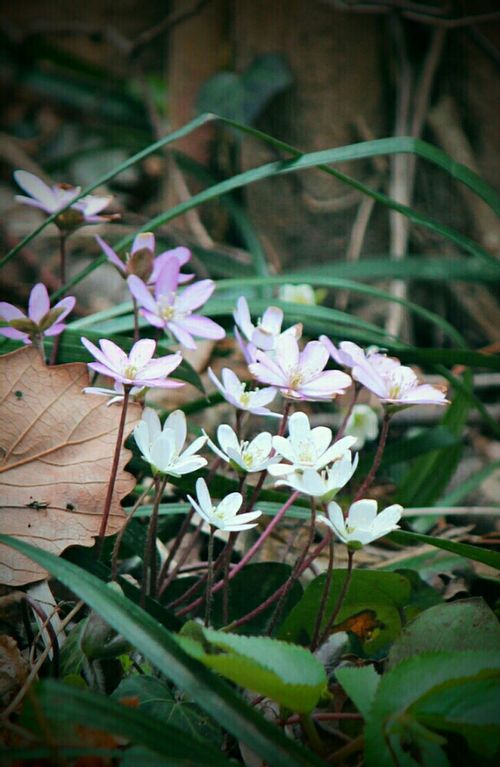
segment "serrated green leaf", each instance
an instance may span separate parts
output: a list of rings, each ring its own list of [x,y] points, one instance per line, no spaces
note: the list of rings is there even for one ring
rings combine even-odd
[[[338,669],[335,674],[337,680],[351,699],[364,718],[367,719],[381,678],[372,665],[358,667],[343,667]]]
[[[323,665],[306,649],[289,643],[266,637],[253,637],[227,633],[210,629],[203,629],[197,624],[186,624],[178,640],[183,649],[205,665],[241,686],[271,698],[280,704],[300,713],[311,713],[327,686],[326,674]],[[197,630],[193,637],[189,632],[191,626]]]

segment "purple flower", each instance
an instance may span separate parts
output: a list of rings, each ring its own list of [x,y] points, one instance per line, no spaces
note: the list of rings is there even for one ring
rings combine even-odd
[[[19,186],[30,196],[16,195],[16,200],[24,204],[38,208],[50,215],[64,207],[80,193],[82,187],[76,187],[66,184],[56,184],[52,186],[47,185],[44,181],[33,174],[22,170],[14,171],[14,177]],[[94,224],[111,220],[117,216],[113,214],[104,216],[99,215],[111,202],[112,196],[87,195],[74,203],[56,218],[55,222],[61,230],[71,231],[85,224]]]
[[[135,275],[149,284],[154,284],[163,268],[178,262],[180,268],[190,260],[191,252],[186,247],[179,247],[160,253],[155,259],[155,235],[149,231],[138,234],[133,241],[131,251],[126,256],[126,261],[122,260],[116,252],[98,235],[95,238],[110,263],[114,265],[125,279],[128,275]],[[177,282],[182,283],[189,281],[194,276],[179,273]]]
[[[144,282],[135,275],[129,276],[127,281],[130,291],[141,308],[141,313],[151,325],[170,331],[181,344],[190,349],[197,349],[193,336],[216,340],[222,339],[225,335],[224,329],[209,318],[192,313],[194,310],[202,306],[213,293],[216,284],[211,280],[202,280],[185,288],[182,293],[178,293],[179,267],[177,260],[166,264],[159,273],[155,283],[153,296]]]
[[[352,372],[353,378],[358,381],[377,396],[384,402],[390,405],[407,406],[422,404],[444,405],[448,403],[443,390],[427,384],[422,384],[411,368],[402,365],[396,360],[392,360],[381,355],[376,355],[372,358],[368,358],[363,365],[353,367]]]
[[[388,365],[400,365],[399,361],[388,357],[378,351],[376,347],[371,347],[366,351],[354,343],[349,341],[342,341],[337,348],[330,339],[325,334],[318,338],[325,346],[333,360],[342,367],[351,368],[357,365],[362,365],[366,362],[376,360],[381,364],[384,359]]]
[[[22,341],[26,344],[31,344],[33,339],[45,336],[56,336],[64,330],[65,325],[63,321],[75,306],[76,301],[75,297],[67,297],[58,302],[51,310],[50,301],[46,287],[41,282],[33,287],[30,295],[27,315],[11,304],[6,302],[0,302],[0,320],[8,324],[0,329],[0,334],[10,339]]]
[[[178,353],[161,357],[154,360],[152,359],[156,349],[156,342],[151,339],[143,339],[135,343],[128,355],[114,343],[106,339],[99,340],[100,349],[87,339],[82,337],[81,341],[97,362],[89,363],[89,368],[99,373],[127,386],[141,387],[178,388],[184,384],[166,378],[182,362],[182,355]]]
[[[273,359],[267,354],[261,351],[256,352],[256,362],[249,365],[250,372],[261,382],[280,389],[281,393],[286,397],[299,400],[331,400],[338,394],[342,394],[352,383],[350,376],[340,371],[324,371],[329,355],[324,345],[318,341],[312,341],[306,344],[304,350],[300,352],[298,343],[295,337],[289,333],[281,336],[276,340]]]

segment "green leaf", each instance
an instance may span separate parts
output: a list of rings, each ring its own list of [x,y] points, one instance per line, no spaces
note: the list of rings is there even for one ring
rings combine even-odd
[[[441,151],[420,140],[406,137],[381,139],[314,153],[304,154],[295,148],[262,132],[236,122],[220,118],[222,123],[249,134],[293,156],[292,160],[270,163],[237,175],[195,195],[189,200],[147,222],[141,230],[152,230],[199,205],[233,190],[262,179],[311,167],[316,167],[392,209],[400,212],[414,222],[435,231],[466,250],[493,264],[495,259],[481,247],[448,227],[440,225],[428,217],[398,203],[385,195],[330,167],[331,164],[395,153],[411,153],[424,158],[437,165],[468,186],[496,210],[499,210],[498,194],[469,169],[454,161]],[[145,157],[202,126],[209,121],[217,119],[215,115],[202,115],[180,129],[149,146],[115,168],[113,172],[103,175],[93,184],[82,190],[80,197],[84,196]],[[46,219],[36,230],[26,237],[0,261],[0,267],[4,264],[55,218],[55,214]],[[104,257],[92,263],[70,281],[62,290],[80,281],[104,261]],[[132,240],[128,236],[116,247],[125,247]]]
[[[500,569],[500,553],[481,548],[476,546],[418,533],[399,530],[389,534],[389,539],[396,543],[403,545],[409,545],[419,543],[425,543],[451,552],[467,559],[480,562],[496,569]]]
[[[184,653],[171,633],[131,601],[105,587],[97,578],[68,562],[17,539],[1,535],[0,540],[36,561],[62,582],[97,612],[105,617],[107,622],[134,645],[158,669],[218,721],[223,722],[227,730],[276,767],[320,767],[321,763],[317,757],[286,737],[249,706],[224,682]]]
[[[371,657],[381,652],[400,632],[402,624],[402,609],[409,602],[411,590],[408,580],[400,574],[378,571],[354,570],[348,592],[336,622],[337,630],[347,620],[368,611],[376,625],[371,637],[367,638],[360,644],[364,653]],[[314,627],[317,613],[324,588],[326,575],[322,574],[316,578],[307,587],[302,598],[289,615],[281,627],[278,635],[282,639],[304,643],[309,643]],[[328,597],[322,628],[326,626],[343,584],[347,570],[334,570],[331,588]],[[347,627],[340,630],[348,631]]]
[[[81,690],[54,680],[45,680],[34,691],[35,699],[39,708],[50,723],[53,732],[61,732],[57,725],[82,725],[126,737],[134,743],[145,746],[155,752],[172,760],[172,765],[184,765],[186,759],[192,760],[193,765],[201,767],[208,765],[215,767],[229,767],[230,761],[213,745],[205,741],[201,742],[165,721],[157,719],[139,711],[121,704],[94,691]]]
[[[406,767],[410,765],[423,764],[427,767],[433,767],[433,761],[413,759],[410,754],[421,752],[425,743],[433,743],[436,748],[442,743],[438,735],[425,727],[419,720],[418,712],[419,702],[433,691],[438,691],[441,686],[462,683],[473,679],[480,675],[490,677],[497,674],[500,667],[500,654],[496,652],[447,652],[424,653],[405,660],[383,676],[377,690],[365,729],[366,757],[367,767],[378,767],[383,764],[398,767]],[[433,721],[428,721],[429,727],[433,727]],[[474,715],[473,710],[469,709],[470,716]]]
[[[475,473],[470,477],[464,481],[462,481],[458,487],[448,493],[439,500],[439,505],[444,507],[458,505],[465,498],[478,488],[490,475],[500,469],[500,459],[491,463]]]
[[[277,54],[270,53],[256,57],[250,66],[241,75],[233,72],[219,72],[205,82],[201,88],[197,98],[197,108],[199,112],[213,112],[223,117],[240,122],[252,123],[258,116],[272,98],[290,86],[292,82],[291,72],[284,58]]]
[[[326,277],[343,278],[358,280],[377,281],[383,279],[393,279],[427,281],[440,281],[449,282],[450,280],[495,283],[500,282],[500,271],[493,265],[486,264],[484,260],[475,258],[443,259],[443,255],[435,256],[413,254],[401,261],[395,261],[388,256],[384,257],[368,257],[355,262],[341,261],[330,261],[326,264],[312,265],[305,271],[302,269],[292,272],[292,277],[298,277],[303,282],[310,282],[322,276]]]
[[[432,606],[423,612],[404,628],[402,633],[394,643],[389,654],[389,668],[414,655],[429,651],[456,651],[471,650],[500,651],[500,625],[495,615],[482,599],[476,598]]]
[[[351,699],[364,718],[367,719],[379,684],[381,679],[380,675],[376,672],[373,664],[360,667],[344,667],[337,669],[335,675],[337,680]]]
[[[111,696],[118,701],[130,697],[137,698],[139,703],[139,711],[148,717],[163,722],[182,731],[196,741],[211,741],[214,745],[221,746],[222,736],[220,727],[194,704],[183,698],[182,694],[173,692],[165,682],[153,676],[136,674],[121,681]]]
[[[323,664],[307,649],[271,638],[243,636],[205,628],[194,622],[188,622],[178,637],[181,648],[208,667],[239,685],[271,698],[280,704],[300,713],[310,713],[326,689],[327,681]]]
[[[471,750],[489,759],[500,756],[500,671],[493,675],[481,676],[477,678],[444,685],[440,688],[432,690],[428,695],[421,699],[409,710],[423,724],[436,730],[458,733],[466,739]]]

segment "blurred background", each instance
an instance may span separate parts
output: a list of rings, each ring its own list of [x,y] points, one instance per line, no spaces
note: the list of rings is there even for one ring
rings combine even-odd
[[[413,2],[406,0],[178,0],[167,3],[156,0],[89,0],[84,4],[25,0],[3,3],[0,26],[3,99],[0,146],[0,197],[2,250],[7,251],[42,220],[39,213],[14,202],[13,170],[21,167],[45,178],[84,186],[143,147],[207,110],[254,126],[307,152],[388,136],[411,135],[430,141],[495,184],[500,166],[497,115],[500,12],[495,0]],[[372,259],[435,256],[442,263],[461,255],[431,231],[416,227],[340,181],[314,169],[261,182],[196,210],[157,233],[167,242],[186,244],[194,249],[198,271],[220,276],[248,275],[248,243],[257,238],[273,273],[313,264],[332,264],[332,274],[373,280]],[[222,126],[208,126],[117,176],[109,186],[121,223],[81,229],[72,240],[71,275],[99,254],[95,232],[112,242],[210,183],[285,155],[259,141]],[[498,253],[500,227],[489,207],[436,167],[403,155],[345,164],[338,169],[476,239],[487,250]],[[490,285],[477,282],[379,281],[398,296],[408,295],[451,319],[474,346],[496,342],[500,316]],[[49,228],[3,270],[3,283],[11,300],[24,302],[29,285],[40,276],[50,285],[56,229]],[[385,326],[387,330],[427,346],[445,343],[425,326],[411,325],[398,306],[362,300],[339,290],[328,302]],[[94,273],[79,288],[86,310],[101,309],[123,296],[121,279],[109,268]]]

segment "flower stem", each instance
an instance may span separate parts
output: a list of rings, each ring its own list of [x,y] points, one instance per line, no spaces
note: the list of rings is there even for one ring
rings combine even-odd
[[[209,538],[208,537],[207,576],[207,580],[205,600],[205,613],[204,624],[206,628],[210,625],[210,621],[213,599],[213,594],[212,590],[214,573],[213,568],[214,535],[214,529],[212,525],[210,525]]]
[[[287,401],[284,408],[283,415],[278,432],[278,436],[282,436],[285,432],[290,412],[292,405],[292,401]]]
[[[190,540],[180,555],[175,565],[162,584],[160,596],[165,591],[178,574],[194,547],[201,532],[201,529],[203,525],[203,520],[201,520],[192,535]],[[160,583],[160,579],[158,579],[158,583]]]
[[[156,542],[158,515],[159,506],[164,492],[167,481],[167,475],[156,481],[156,494],[154,500],[147,533],[143,565],[143,577],[141,589],[141,606],[144,607],[146,596],[148,595],[154,598],[156,594]]]
[[[348,563],[346,575],[340,592],[332,613],[324,630],[319,640],[318,645],[322,644],[327,640],[334,625],[335,620],[340,612],[347,595],[352,576],[354,551],[348,549]]]
[[[118,567],[118,559],[121,543],[126,530],[135,513],[152,488],[148,487],[143,490],[128,515],[124,524],[117,535],[114,545],[111,560],[111,580],[116,582]]]
[[[174,541],[170,548],[169,552],[158,577],[159,594],[160,596],[170,583],[169,579],[167,584],[168,570],[181,543],[188,529],[194,514],[194,509],[191,508],[185,516]]]
[[[390,424],[391,414],[386,412],[383,418],[381,431],[378,445],[372,466],[364,481],[358,491],[354,500],[357,501],[364,497],[364,496],[370,487],[375,477],[381,462],[387,439]]]
[[[134,343],[139,340],[139,326],[138,307],[137,300],[132,296],[133,313],[134,325]]]
[[[67,233],[60,231],[59,234],[59,243],[60,265],[59,271],[60,285],[60,289],[64,288],[66,281],[66,245]]]
[[[268,624],[266,633],[271,636],[281,616],[285,601],[293,585],[297,579],[302,565],[313,542],[316,522],[316,506],[315,499],[311,497],[311,519],[308,538],[301,554],[297,560],[288,579],[285,583],[277,604]]]
[[[354,390],[352,398],[348,408],[345,414],[339,427],[338,431],[334,440],[335,443],[342,438],[344,434],[348,421],[351,415],[360,393],[362,386],[357,382],[355,382]]]
[[[96,552],[98,559],[101,555],[108,523],[116,477],[118,472],[119,462],[121,452],[128,405],[131,387],[130,385],[124,385],[124,395],[121,416],[117,436],[113,460],[104,507],[100,528],[98,535]]]
[[[263,532],[242,558],[231,570],[227,580],[232,580],[252,558],[282,519],[288,509],[293,503],[299,495],[299,491],[295,491],[281,508]],[[181,616],[192,611],[201,604],[202,599],[197,599],[177,613],[178,616]],[[213,592],[215,593],[223,587],[223,580],[213,586]]]
[[[317,730],[314,722],[310,714],[300,714],[300,722],[304,733],[312,749],[319,755],[324,755],[324,747]]]
[[[332,580],[334,559],[334,541],[331,535],[328,543],[329,549],[329,555],[328,564],[323,592],[321,598],[314,629],[310,648],[313,653],[318,646],[319,636],[329,594]]]

